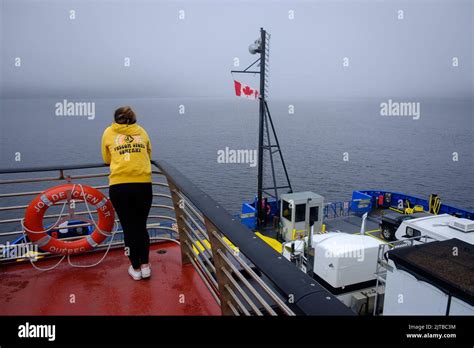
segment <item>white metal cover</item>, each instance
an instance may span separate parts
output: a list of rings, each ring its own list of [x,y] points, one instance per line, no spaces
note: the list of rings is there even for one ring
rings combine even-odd
[[[369,236],[363,235],[355,235],[343,233],[331,232],[313,236],[313,246],[315,250],[314,263],[314,272],[333,287],[338,288],[375,279],[375,275],[378,249],[382,242]]]

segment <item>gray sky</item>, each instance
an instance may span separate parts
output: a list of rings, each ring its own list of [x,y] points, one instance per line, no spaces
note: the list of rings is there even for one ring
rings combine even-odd
[[[100,1],[44,0],[40,1],[1,0],[1,84],[3,98],[64,97],[118,98],[135,97],[225,97],[233,94],[231,71],[234,57],[239,57],[242,69],[256,58],[247,51],[248,46],[258,35],[259,26],[263,26],[272,34],[271,53],[270,95],[275,98],[320,97],[350,98],[355,97],[422,97],[472,99],[473,81],[473,0],[350,1],[154,1],[132,0]],[[257,86],[257,79],[249,76],[242,81]],[[452,57],[459,57],[459,67],[452,68]],[[21,67],[14,67],[15,57],[21,57]],[[130,57],[131,67],[123,67],[125,57]],[[343,57],[349,57],[349,67],[343,68]],[[185,19],[179,19],[179,10],[185,10]],[[70,10],[75,10],[76,19],[70,20]],[[404,19],[398,19],[398,10],[403,10]],[[289,19],[289,10],[294,10],[294,20]]]

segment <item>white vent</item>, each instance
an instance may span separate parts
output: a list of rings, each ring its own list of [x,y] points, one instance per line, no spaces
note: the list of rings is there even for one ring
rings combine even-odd
[[[474,232],[474,221],[467,219],[463,218],[459,218],[454,221],[450,221],[449,224],[450,227],[463,232],[466,233]]]

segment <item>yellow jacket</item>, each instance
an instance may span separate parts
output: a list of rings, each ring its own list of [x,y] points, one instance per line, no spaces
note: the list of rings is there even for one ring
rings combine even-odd
[[[136,123],[130,125],[114,123],[105,130],[102,137],[102,155],[104,162],[110,165],[109,185],[125,183],[136,183],[151,182],[151,165],[150,163],[152,147],[147,132]]]

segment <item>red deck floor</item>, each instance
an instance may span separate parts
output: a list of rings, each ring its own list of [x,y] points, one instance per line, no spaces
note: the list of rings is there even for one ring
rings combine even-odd
[[[111,250],[105,260],[100,265],[90,268],[72,268],[65,259],[56,269],[45,272],[37,271],[27,262],[0,266],[0,315],[220,315],[220,309],[192,265],[181,266],[180,246],[170,242],[151,245],[150,260],[152,264],[152,278],[144,280],[135,281],[130,278],[127,272],[129,261],[124,255],[123,249]],[[72,263],[91,264],[96,262],[103,256],[102,252],[72,257]],[[55,264],[59,259],[37,261],[39,267],[46,268]],[[157,253],[158,250],[166,250],[166,253]]]

